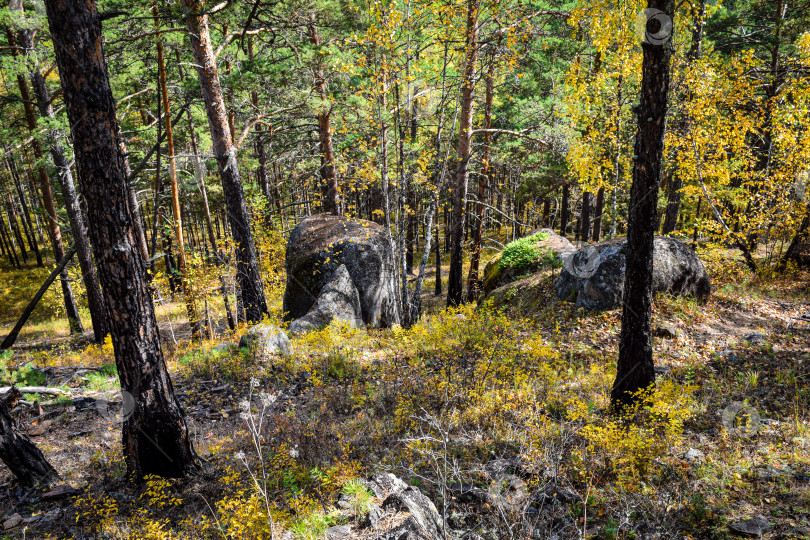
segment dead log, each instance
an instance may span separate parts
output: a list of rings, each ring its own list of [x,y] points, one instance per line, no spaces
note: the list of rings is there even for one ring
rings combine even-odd
[[[0,399],[0,458],[9,468],[23,486],[30,487],[41,485],[48,485],[57,480],[59,476],[57,472],[27,435],[19,431],[16,423],[10,414],[5,399]]]

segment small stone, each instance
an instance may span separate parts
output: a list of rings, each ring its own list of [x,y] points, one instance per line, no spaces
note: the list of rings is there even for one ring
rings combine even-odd
[[[351,526],[349,525],[330,526],[326,531],[326,535],[327,539],[332,540],[338,540],[348,538],[351,534]]]
[[[678,330],[674,326],[668,325],[663,325],[655,328],[654,333],[655,336],[667,339],[673,339],[678,337]]]
[[[766,341],[766,335],[760,332],[754,332],[748,334],[744,336],[744,340],[749,343],[755,345],[761,344]]]
[[[35,437],[43,435],[46,431],[46,426],[42,425],[37,425],[39,426],[34,426],[30,428],[29,427],[28,433],[27,433],[29,437]]]
[[[702,460],[705,456],[703,452],[697,449],[693,448],[689,448],[685,454],[683,458],[690,462]]]
[[[729,363],[736,363],[742,361],[742,356],[738,353],[730,349],[726,349],[718,353],[717,353],[720,358],[724,359]]]
[[[61,508],[56,508],[48,512],[42,517],[42,521],[44,522],[51,521],[56,518],[58,517],[61,512]]]
[[[520,475],[525,472],[523,468],[523,460],[517,456],[509,458],[498,458],[491,461],[485,466],[486,470],[490,477],[497,477],[504,474],[513,474]]]
[[[224,354],[230,352],[238,348],[237,343],[225,342],[220,343],[212,349],[211,348],[212,352],[216,352]]]
[[[504,474],[493,481],[489,488],[488,499],[501,508],[514,511],[519,509],[529,496],[525,482],[520,478],[514,475]]]
[[[347,509],[347,510],[352,508],[352,504],[348,497],[341,493],[336,504],[339,508],[343,509]]]
[[[736,533],[756,537],[758,537],[772,528],[766,518],[760,515],[755,515],[755,516],[729,524],[729,529]]]
[[[577,502],[582,502],[582,497],[572,489],[567,487],[560,487],[556,488],[552,487],[547,487],[546,489],[535,494],[533,504],[544,504],[552,502],[560,502],[564,503]]]
[[[756,477],[762,480],[766,480],[767,481],[790,476],[793,474],[793,471],[788,468],[782,469],[769,465],[756,469]]]
[[[10,516],[3,522],[3,526],[5,530],[8,530],[18,526],[23,523],[23,518],[17,513],[15,513]]]

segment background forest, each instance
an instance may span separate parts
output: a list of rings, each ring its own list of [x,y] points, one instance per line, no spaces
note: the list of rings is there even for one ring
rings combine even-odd
[[[0,11],[0,292],[2,385],[23,387],[14,416],[65,482],[42,498],[20,488],[10,474],[0,486],[1,523],[12,537],[93,538],[375,538],[378,521],[402,527],[367,477],[382,470],[394,473],[435,501],[434,538],[722,538],[732,535],[810,538],[810,418],[807,273],[810,238],[810,1],[688,0],[659,11],[640,1],[442,0],[183,2],[99,0],[95,3],[118,130],[113,138],[123,154],[133,247],[149,272],[112,292],[98,248],[116,221],[97,220],[105,192],[87,190],[86,159],[94,155],[99,169],[119,167],[94,150],[102,135],[78,138],[72,94],[81,93],[91,105],[104,99],[90,72],[66,70],[66,58],[79,58],[87,31],[53,18],[56,0],[11,0]],[[562,265],[555,260],[513,276],[519,285],[492,292],[486,281],[505,267],[544,257],[525,236],[550,228],[579,247],[627,235],[640,125],[643,41],[669,51],[669,85],[655,233],[686,242],[705,264],[712,281],[711,300],[656,295],[652,308],[656,384],[620,418],[609,414],[621,313],[580,311],[551,292]],[[266,358],[234,342],[260,320],[286,329],[282,303],[289,234],[303,219],[322,212],[380,223],[394,249],[399,324],[385,329],[357,329],[338,321],[292,339],[292,354]],[[135,426],[152,434],[149,417],[122,426],[108,410],[133,367],[152,373],[178,398],[179,454],[202,458],[193,475],[165,474],[137,454]],[[154,363],[125,365],[108,295],[124,298],[133,295],[155,308]],[[21,328],[11,329],[49,274],[56,278]],[[115,214],[117,194],[109,192],[110,215]]]

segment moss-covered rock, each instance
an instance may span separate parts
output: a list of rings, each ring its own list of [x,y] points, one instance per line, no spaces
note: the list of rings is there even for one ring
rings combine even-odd
[[[485,296],[499,287],[526,276],[533,274],[542,269],[559,264],[565,256],[576,251],[574,245],[568,240],[549,229],[539,229],[522,238],[508,244],[501,255],[491,261],[485,266],[482,289]]]
[[[543,307],[547,305],[549,301],[555,301],[552,281],[548,273],[534,273],[501,286],[493,290],[483,299],[482,304],[489,304],[496,309],[505,309],[511,314],[518,316],[531,318],[540,313]]]

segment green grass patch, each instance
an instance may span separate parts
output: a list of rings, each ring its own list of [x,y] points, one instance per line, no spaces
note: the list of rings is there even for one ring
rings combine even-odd
[[[530,236],[513,241],[506,245],[498,265],[500,269],[511,268],[524,268],[541,261],[547,259],[550,264],[554,259],[554,253],[549,249],[542,249],[537,246],[537,243],[548,238],[548,233],[541,232]]]

